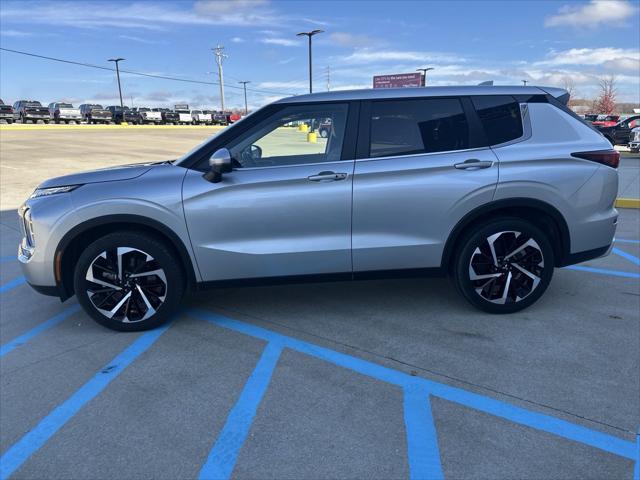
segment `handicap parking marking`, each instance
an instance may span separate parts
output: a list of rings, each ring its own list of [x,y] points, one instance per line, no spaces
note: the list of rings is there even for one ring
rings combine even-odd
[[[0,286],[0,293],[3,293],[8,291],[25,283],[26,281],[25,277],[24,276],[20,276]]]
[[[455,387],[418,377],[355,357],[291,337],[251,324],[199,309],[190,309],[187,313],[192,316],[209,322],[215,325],[270,342],[275,342],[282,346],[323,360],[384,382],[401,387],[405,396],[405,422],[409,422],[407,426],[408,459],[412,479],[423,478],[442,478],[440,463],[433,460],[439,457],[437,439],[430,432],[437,430],[430,413],[429,395],[437,397],[541,431],[553,434],[559,437],[581,443],[630,460],[636,460],[636,443],[545,414],[539,413],[479,394],[474,393]],[[237,462],[237,453],[235,457],[226,456],[218,459],[218,462],[230,462],[231,468]],[[414,426],[414,422],[427,422],[429,425],[419,424]]]
[[[602,268],[583,265],[571,265],[563,268],[566,269],[600,274],[625,278],[640,279],[640,272],[631,272],[627,271]],[[630,262],[636,266],[640,266],[640,258],[614,246],[611,251],[614,254]],[[614,239],[614,242],[633,244],[640,244],[640,241],[629,239]]]
[[[628,239],[622,239],[614,238],[614,242],[617,243],[623,243],[636,244],[640,244],[640,240]]]
[[[170,322],[159,328],[143,333],[128,347],[118,355],[63,403],[51,412],[0,457],[0,480],[6,480],[32,455],[36,452],[85,405],[99,394],[125,369],[138,357],[154,344],[157,339],[169,328]]]
[[[25,333],[10,341],[5,344],[0,346],[0,357],[2,357],[23,344],[45,331],[58,324],[62,321],[80,310],[80,306],[76,304],[71,306],[62,312],[52,317]]]
[[[259,406],[270,382],[274,370],[282,352],[282,345],[275,342],[268,342],[254,370],[246,383],[238,400],[229,414],[227,420],[199,474],[199,480],[226,479],[230,478],[241,449],[247,437]]]

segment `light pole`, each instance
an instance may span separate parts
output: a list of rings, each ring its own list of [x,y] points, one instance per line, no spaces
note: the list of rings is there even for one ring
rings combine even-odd
[[[415,70],[422,73],[422,87],[425,87],[426,85],[426,72],[429,71],[434,70],[434,67],[430,67],[426,68],[419,68]]]
[[[238,83],[242,84],[243,85],[244,93],[245,111],[245,115],[249,114],[248,113],[247,99],[247,95],[246,84],[251,82],[249,81],[239,81]]]
[[[296,35],[299,36],[308,36],[308,51],[309,73],[309,93],[312,93],[312,37],[325,31],[317,29],[309,32],[301,32]]]
[[[528,82],[528,80],[524,80],[524,78],[522,81],[524,86],[526,86]]]
[[[113,59],[110,59],[107,61],[114,62],[116,66],[117,78],[119,93],[119,94],[121,109],[125,109],[123,107],[122,93],[120,80],[119,71],[119,62],[125,60],[124,58],[117,58]]]

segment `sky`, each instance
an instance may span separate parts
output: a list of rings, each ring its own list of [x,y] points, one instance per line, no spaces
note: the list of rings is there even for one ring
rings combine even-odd
[[[2,0],[0,4],[0,47],[110,68],[109,58],[124,57],[121,69],[202,82],[217,82],[217,69],[212,48],[219,44],[224,46],[225,99],[227,107],[243,107],[244,99],[240,81],[247,80],[249,108],[255,108],[281,97],[308,92],[307,41],[295,33],[317,29],[325,30],[313,39],[314,91],[371,88],[373,75],[412,72],[417,68],[433,67],[427,78],[428,85],[474,85],[489,79],[500,85],[517,85],[526,79],[530,85],[565,86],[569,81],[574,87],[574,97],[595,98],[601,77],[615,75],[619,101],[640,102],[640,1],[625,0],[449,1],[332,1],[221,0],[173,1],[24,1]],[[88,102],[109,105],[119,103],[115,72],[50,61],[0,50],[0,96],[7,104],[19,99],[34,99],[46,104],[53,101]],[[124,103],[140,106],[172,106],[176,103],[187,103],[196,108],[219,108],[220,100],[218,85],[171,81],[121,73]]]

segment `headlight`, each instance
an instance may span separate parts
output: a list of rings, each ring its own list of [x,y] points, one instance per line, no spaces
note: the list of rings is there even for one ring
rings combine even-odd
[[[50,188],[36,189],[30,197],[31,198],[37,198],[57,194],[70,192],[80,186],[78,185],[68,185],[70,186],[52,187]]]

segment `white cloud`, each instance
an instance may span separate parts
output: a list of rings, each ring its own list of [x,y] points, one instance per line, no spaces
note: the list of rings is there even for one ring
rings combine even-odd
[[[236,36],[231,38],[231,42],[236,43],[243,43],[245,41],[242,37],[238,37]]]
[[[561,51],[551,51],[546,60],[536,62],[536,65],[545,66],[580,65],[591,66],[600,66],[612,70],[623,70],[640,71],[640,50],[636,49],[624,49],[618,48],[604,47],[602,48],[577,48]]]
[[[308,88],[308,83],[305,81],[269,81],[265,82],[261,82],[256,85],[258,89],[262,89],[283,90],[289,89],[294,90],[299,89]]]
[[[167,43],[165,42],[160,42],[153,40],[142,38],[137,36],[127,35],[119,35],[118,38],[125,40],[132,41],[138,43],[148,44],[153,45],[151,44],[156,44]]]
[[[344,32],[334,32],[329,35],[329,38],[336,44],[340,46],[347,47],[365,47],[369,46],[374,43],[372,39],[365,35],[358,35],[350,33]]]
[[[449,62],[465,62],[465,59],[451,54],[439,52],[403,51],[399,50],[382,50],[364,48],[356,49],[352,54],[339,58],[342,63],[351,64],[367,64],[379,62],[404,62],[409,61],[417,63],[415,68],[424,64],[429,64]]]
[[[298,40],[284,38],[274,37],[272,38],[264,38],[259,41],[266,44],[270,44],[289,47],[298,46],[301,44]]]
[[[1,36],[12,37],[26,37],[33,36],[33,33],[29,32],[14,30],[0,30],[0,34]]]
[[[637,11],[637,7],[630,2],[625,0],[592,0],[587,4],[579,5],[566,5],[560,8],[557,14],[549,17],[545,21],[545,27],[561,27],[566,26],[584,28],[592,28],[607,24],[612,25],[618,25],[622,24],[632,15]]]

